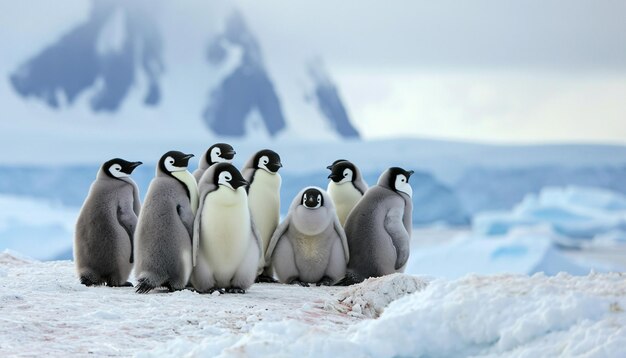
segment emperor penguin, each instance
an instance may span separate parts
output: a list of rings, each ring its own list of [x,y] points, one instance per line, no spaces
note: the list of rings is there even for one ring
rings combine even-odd
[[[243,177],[249,182],[247,189],[248,193],[249,205],[251,211],[252,219],[258,229],[263,244],[262,249],[263,257],[267,249],[271,237],[279,223],[280,217],[280,197],[281,177],[278,171],[282,166],[281,159],[277,153],[269,149],[265,149],[258,152],[251,157],[242,170]],[[259,265],[259,275],[256,282],[276,282],[272,276],[272,270],[269,263],[262,259]]]
[[[251,218],[246,189],[248,183],[234,166],[228,163],[219,163],[210,167],[203,175],[199,183],[200,193],[200,204],[195,219],[193,231],[193,247],[194,269],[191,279],[192,285],[200,292],[212,292],[216,290],[232,293],[244,293],[254,282],[257,275],[261,253],[262,243]]]
[[[201,158],[197,169],[193,173],[194,178],[199,181],[203,173],[213,164],[222,162],[231,163],[236,153],[232,146],[226,143],[216,143],[209,147],[208,149]]]
[[[350,256],[346,276],[339,284],[346,285],[360,282],[369,277],[376,277],[398,272],[403,272],[409,256],[412,225],[412,189],[409,183],[409,179],[413,172],[397,167],[392,167],[385,171],[380,177],[376,186],[369,189],[349,214],[344,227],[350,251]]]
[[[193,223],[198,204],[198,195],[196,181],[187,169],[188,163],[193,154],[187,154],[177,151],[169,151],[161,157],[157,166],[155,178],[151,181],[138,222],[136,234],[136,267],[135,272],[138,279],[137,293],[146,293],[155,288],[162,286],[167,288],[171,291],[184,289],[188,282],[192,271],[192,239]]]
[[[74,254],[76,269],[81,283],[88,286],[106,283],[109,286],[133,286],[127,281],[133,264],[133,237],[141,205],[137,186],[130,176],[132,172],[142,162],[130,162],[116,157],[104,163],[99,170],[86,199],[80,211],[76,225],[74,241]]]
[[[345,160],[338,160],[326,168],[331,170],[331,174],[327,177],[330,179],[327,190],[335,205],[341,226],[345,225],[348,214],[365,193],[369,187],[363,179],[360,171],[352,162]]]
[[[347,263],[349,259],[349,251],[346,236],[337,216],[333,203],[328,194],[320,188],[314,187],[306,187],[294,199],[290,207],[288,214],[272,236],[266,255],[266,261],[271,263],[280,282],[305,286],[315,282],[316,286],[333,284],[345,276]]]

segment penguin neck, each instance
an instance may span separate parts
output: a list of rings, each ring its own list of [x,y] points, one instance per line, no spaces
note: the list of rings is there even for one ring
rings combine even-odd
[[[173,177],[183,184],[186,189],[188,197],[190,201],[192,211],[195,215],[199,202],[199,197],[197,183],[195,179],[192,175],[187,169],[183,171],[171,172],[172,177]]]
[[[276,173],[270,173],[263,169],[257,169],[254,174],[252,181],[250,184],[250,186],[259,184],[272,190],[279,190],[281,183],[281,178],[280,174]]]
[[[237,205],[243,205],[247,208],[247,195],[244,187],[240,187],[235,190],[229,188],[221,185],[219,185],[217,189],[210,194],[215,203],[221,206],[231,207]]]
[[[308,209],[302,205],[298,205],[293,212],[291,220],[295,228],[300,232],[308,236],[315,236],[323,232],[329,226],[329,219],[332,215],[326,207],[322,207],[315,209]]]
[[[211,165],[212,164],[209,164],[210,157],[207,154],[209,153],[205,153],[201,158],[199,162],[199,168],[204,170],[208,169]]]

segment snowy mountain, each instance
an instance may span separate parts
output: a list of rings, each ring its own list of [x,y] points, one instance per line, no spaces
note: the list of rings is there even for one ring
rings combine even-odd
[[[184,136],[168,129],[185,123],[188,130],[201,128],[205,138],[213,136],[246,137],[274,137],[280,134],[307,136],[313,128],[317,138],[360,137],[352,123],[337,88],[321,61],[294,57],[290,70],[282,67],[278,71],[267,65],[276,59],[263,53],[263,45],[240,11],[230,5],[198,4],[198,12],[207,11],[204,19],[179,17],[179,25],[172,23],[180,12],[175,3],[145,1],[131,2],[117,0],[93,1],[84,20],[76,20],[56,38],[49,39],[44,46],[33,45],[28,55],[6,69],[0,60],[0,73],[10,81],[9,94],[22,101],[33,100],[44,104],[47,111],[32,105],[23,112],[12,109],[20,107],[19,101],[0,100],[5,111],[19,117],[41,116],[60,127],[67,125],[67,117],[77,117],[92,126],[102,126],[102,114],[125,124],[130,133],[140,134],[146,123],[155,122],[156,115],[171,123],[152,127],[153,131]],[[180,31],[181,22],[191,22],[196,34]],[[0,52],[12,51],[17,44],[0,44]],[[181,45],[187,57],[178,52]],[[199,21],[211,23],[209,28]]]
[[[157,25],[152,17],[145,15],[141,8],[135,4],[119,1],[92,1],[92,8],[86,21],[78,24],[59,39],[41,50],[33,57],[27,60],[10,75],[10,80],[16,92],[24,98],[33,97],[44,102],[50,107],[58,110],[66,104],[70,107],[82,93],[92,92],[88,95],[91,108],[94,112],[104,111],[117,112],[132,86],[136,85],[138,72],[142,71],[149,83],[144,99],[145,105],[152,106],[158,105],[161,94],[159,79],[163,69],[162,56],[162,40]]]

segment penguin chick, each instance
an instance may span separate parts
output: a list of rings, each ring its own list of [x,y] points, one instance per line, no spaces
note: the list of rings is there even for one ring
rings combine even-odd
[[[76,225],[74,241],[74,254],[76,269],[81,283],[88,286],[101,284],[105,283],[110,286],[132,286],[127,280],[131,271],[133,262],[133,237],[140,209],[140,203],[137,185],[130,177],[131,172],[142,162],[130,162],[119,158],[115,158],[104,163],[98,171],[96,179],[91,186],[89,193],[80,211]]]
[[[211,165],[222,162],[231,163],[236,153],[232,146],[226,143],[215,143],[204,153],[199,162],[198,168],[192,173],[197,182],[199,181],[202,175]]]
[[[273,234],[266,256],[266,261],[271,263],[281,283],[307,285],[314,282],[318,285],[330,285],[344,277],[349,256],[348,245],[344,231],[340,224],[330,197],[321,188],[313,187],[306,187],[294,199],[290,207],[288,215]]]
[[[396,167],[392,167],[384,172],[380,177],[376,186],[369,189],[349,214],[344,227],[350,251],[350,257],[346,277],[338,284],[347,285],[360,282],[369,277],[376,277],[398,272],[403,272],[409,256],[412,225],[412,189],[409,183],[409,179],[413,172]]]
[[[263,244],[262,251],[264,257],[272,235],[279,223],[280,215],[280,197],[281,177],[278,171],[282,166],[281,159],[277,153],[267,148],[256,153],[249,160],[244,167],[242,171],[243,176],[249,183],[247,188],[249,204],[253,221],[259,232]],[[276,282],[272,276],[272,270],[269,263],[262,259],[259,265],[259,276],[256,282]]]
[[[352,163],[346,160],[337,160],[332,165],[327,167],[332,172],[328,177],[330,180],[327,189],[328,193],[332,199],[336,207],[338,217],[342,226],[344,225],[348,215],[352,209],[365,193],[368,187],[362,177],[360,170]]]
[[[210,167],[203,175],[200,181],[200,206],[195,219],[193,235],[194,245],[194,271],[190,282],[200,292],[210,292],[224,289],[230,293],[244,293],[254,282],[261,257],[261,241],[252,223],[246,190],[247,182],[236,168],[232,164],[226,163],[219,163]]]
[[[187,284],[192,270],[192,235],[194,215],[198,199],[196,182],[187,170],[188,163],[193,154],[187,154],[177,151],[169,151],[162,156],[157,166],[155,178],[151,181],[138,222],[136,234],[136,275],[138,279],[137,293],[146,293],[155,288],[161,286],[166,287],[171,291],[184,289]]]

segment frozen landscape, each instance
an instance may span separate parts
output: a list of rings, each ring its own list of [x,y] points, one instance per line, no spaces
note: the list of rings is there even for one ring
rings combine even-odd
[[[246,295],[223,294],[202,295],[189,291],[172,293],[154,292],[148,295],[138,295],[130,288],[85,287],[78,283],[71,263],[66,261],[48,262],[33,261],[6,250],[0,258],[0,355],[49,356],[78,355],[158,357],[203,356],[237,357],[290,356],[325,357],[470,356],[483,357],[506,356],[574,356],[615,357],[623,354],[626,341],[626,279],[621,273],[592,273],[586,276],[573,276],[563,273],[551,277],[540,273],[531,276],[510,274],[488,275],[467,275],[456,280],[399,274],[369,280],[351,287],[304,287],[274,284],[255,284]]]
[[[542,11],[508,2],[462,5],[443,2],[408,2],[391,5],[360,1],[300,3],[247,1],[219,2],[144,0],[67,0],[62,3],[23,0],[0,5],[0,184],[0,356],[275,357],[552,357],[557,356],[626,357],[626,147],[623,136],[625,65],[622,11],[583,2],[542,4]],[[102,162],[115,157],[144,162],[132,174],[143,200],[160,155],[173,149],[195,154],[189,169],[193,171],[205,150],[215,142],[230,142],[237,152],[233,162],[239,169],[258,149],[271,148],[282,156],[281,217],[303,186],[327,187],[328,165],[340,157],[356,163],[370,187],[392,165],[414,170],[411,253],[404,273],[369,280],[350,287],[305,287],[256,283],[244,295],[157,291],[138,296],[132,288],[84,287],[74,272],[72,243],[77,215]]]

